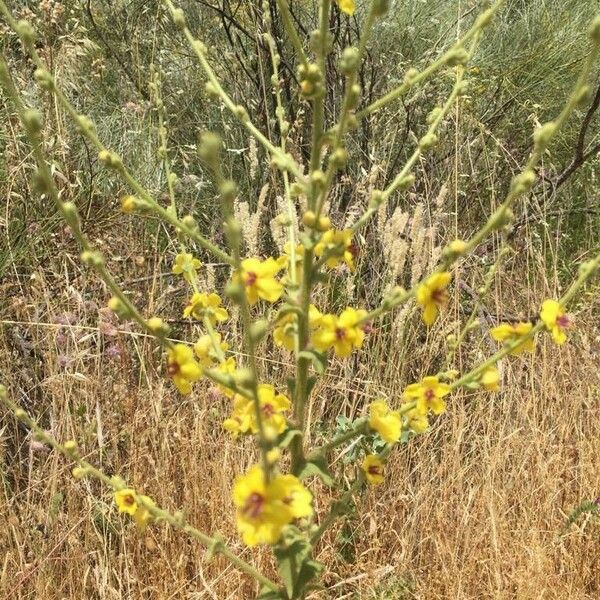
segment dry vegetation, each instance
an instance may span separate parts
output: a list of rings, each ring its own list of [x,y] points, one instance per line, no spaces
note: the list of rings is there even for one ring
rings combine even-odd
[[[576,507],[600,494],[600,343],[598,287],[590,286],[575,311],[576,329],[569,344],[559,349],[544,338],[533,355],[502,360],[503,390],[498,394],[463,393],[452,396],[447,413],[435,421],[433,428],[392,455],[386,482],[356,499],[359,509],[339,523],[319,544],[316,557],[326,563],[325,591],[311,595],[316,600],[351,598],[369,600],[510,598],[592,600],[600,597],[600,520],[586,513],[564,532],[565,520]],[[80,267],[76,245],[47,205],[35,204],[27,189],[27,153],[14,120],[7,118],[1,134],[5,151],[0,189],[3,204],[0,324],[0,378],[14,395],[57,439],[79,439],[84,456],[110,474],[118,472],[169,510],[184,510],[189,521],[204,530],[221,533],[235,550],[268,573],[274,571],[267,555],[245,549],[235,530],[231,493],[232,478],[257,460],[252,441],[232,441],[220,426],[229,402],[205,381],[186,399],[176,394],[165,377],[161,354],[153,341],[112,317],[105,307],[109,294],[92,274]],[[67,461],[37,442],[8,414],[0,413],[0,594],[7,599],[242,599],[254,597],[255,585],[220,558],[206,562],[204,548],[167,526],[151,527],[142,535],[115,511],[110,493],[95,481],[74,481]],[[507,131],[472,127],[472,110],[461,106],[447,124],[448,145],[432,166],[423,161],[418,176],[425,181],[363,238],[357,278],[340,277],[324,304],[345,305],[348,296],[371,306],[393,279],[409,284],[430,270],[443,239],[476,227],[476,214],[493,210],[514,165],[523,162],[522,148],[506,144]],[[558,200],[544,188],[517,210],[521,226],[485,305],[479,308],[483,333],[503,318],[528,317],[544,298],[555,295],[597,244],[597,188],[593,158]],[[501,244],[499,237],[473,257],[462,274],[447,316],[427,333],[412,308],[381,323],[358,358],[334,363],[326,381],[316,390],[309,411],[316,437],[330,435],[338,417],[356,418],[379,392],[393,399],[416,377],[446,365],[446,337],[458,331],[455,317],[470,314],[473,290]],[[58,110],[55,119],[58,180],[65,198],[76,199],[88,234],[107,256],[109,266],[146,315],[168,316],[175,338],[192,339],[191,327],[178,316],[185,289],[169,273],[176,244],[170,233],[151,220],[135,221],[115,211],[119,192],[91,167],[92,183],[88,182],[81,148]],[[385,172],[399,142],[395,139],[357,178],[338,181],[332,203],[333,220],[343,226]],[[259,213],[266,230],[277,209],[277,185],[261,157],[245,159],[249,190],[265,193]],[[149,120],[129,107],[103,124],[127,156],[130,138],[117,139],[112,122],[125,123],[139,138],[139,162],[153,155]],[[459,368],[488,355],[493,344],[486,335],[469,337],[451,364]],[[290,356],[270,349],[262,364],[274,381],[283,382],[290,368]],[[561,153],[546,166],[549,175],[559,174],[570,157],[574,136],[565,134]],[[263,249],[274,242],[249,228],[246,241]],[[315,496],[317,513],[323,512],[334,493],[324,488]],[[218,229],[207,204],[199,210],[209,232]],[[192,173],[181,189],[185,198],[195,181]],[[234,351],[240,342],[234,327],[229,339]],[[205,276],[222,280],[218,264]],[[556,208],[578,207],[577,217]],[[464,185],[472,196],[457,192]],[[470,217],[459,224],[457,214]]]

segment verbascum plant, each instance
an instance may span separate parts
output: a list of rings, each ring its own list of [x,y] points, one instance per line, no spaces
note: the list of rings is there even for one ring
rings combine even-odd
[[[448,339],[447,368],[407,385],[400,398],[373,397],[365,412],[343,432],[317,447],[308,447],[313,424],[306,415],[312,392],[333,357],[343,360],[368,349],[369,333],[377,319],[412,302],[420,309],[423,327],[431,327],[445,311],[463,259],[493,232],[502,236],[513,219],[512,206],[533,187],[539,162],[555,136],[575,109],[589,99],[588,77],[600,51],[600,17],[590,25],[591,48],[572,93],[555,119],[535,129],[532,150],[524,170],[515,176],[505,198],[480,230],[467,240],[450,240],[442,250],[436,267],[421,275],[422,266],[413,268],[413,284],[408,290],[391,284],[376,307],[348,306],[332,314],[317,302],[318,292],[329,285],[332,272],[350,277],[356,267],[357,235],[393,196],[409,189],[415,181],[414,168],[419,158],[437,145],[439,127],[467,89],[466,68],[486,27],[500,7],[500,1],[480,14],[466,33],[422,72],[409,68],[402,83],[371,104],[362,104],[358,72],[379,20],[390,8],[387,0],[319,0],[319,26],[306,45],[296,27],[286,0],[277,0],[277,6],[298,63],[298,94],[311,107],[312,140],[308,164],[300,164],[288,151],[288,124],[279,75],[280,57],[271,34],[269,3],[264,4],[264,41],[270,53],[279,137],[275,143],[259,130],[244,107],[235,103],[217,78],[206,45],[188,28],[185,13],[168,0],[163,4],[199,62],[208,91],[269,154],[273,168],[280,173],[284,195],[277,223],[287,234],[281,256],[243,255],[243,233],[248,224],[240,223],[240,191],[223,170],[224,143],[216,133],[201,132],[198,157],[218,188],[227,249],[202,236],[192,215],[179,216],[166,129],[167,118],[160,94],[160,75],[151,69],[151,98],[159,118],[159,155],[166,177],[170,205],[165,209],[128,169],[122,158],[105,146],[90,119],[77,111],[37,53],[35,29],[26,21],[16,21],[4,2],[0,0],[0,13],[20,39],[35,68],[34,77],[40,88],[50,94],[97,153],[100,162],[130,189],[120,205],[126,214],[152,214],[174,227],[180,246],[171,266],[173,274],[181,277],[189,291],[181,315],[202,327],[202,336],[186,343],[172,341],[168,325],[158,316],[144,317],[108,271],[103,254],[93,247],[81,228],[76,205],[61,200],[49,167],[42,138],[43,120],[40,111],[26,106],[14,84],[5,58],[0,61],[0,79],[5,93],[16,109],[36,163],[35,190],[55,204],[81,246],[81,262],[95,271],[112,293],[107,306],[122,319],[131,319],[163,347],[167,375],[179,393],[189,396],[200,379],[210,379],[230,401],[230,412],[223,415],[223,426],[233,437],[250,436],[256,440],[258,461],[232,482],[232,500],[239,535],[248,546],[270,545],[279,569],[279,578],[264,574],[230,550],[220,534],[206,534],[187,522],[183,513],[170,513],[117,477],[110,477],[82,458],[75,441],[58,442],[0,388],[0,400],[42,440],[74,462],[73,476],[97,478],[113,490],[117,510],[133,520],[141,529],[167,522],[208,547],[210,556],[220,554],[261,585],[257,596],[263,600],[298,600],[319,587],[319,576],[327,567],[314,559],[314,549],[325,532],[348,511],[362,489],[385,482],[387,459],[397,447],[428,431],[431,421],[442,416],[461,387],[496,393],[502,384],[497,362],[508,356],[535,351],[535,337],[545,332],[557,344],[565,343],[573,323],[567,307],[600,266],[600,254],[581,265],[579,275],[560,299],[545,299],[534,322],[500,324],[489,332],[500,348],[461,374],[453,368],[453,353],[466,334],[478,330],[477,307],[462,325],[460,335]],[[347,227],[335,227],[326,211],[334,179],[348,161],[347,139],[363,120],[445,69],[456,78],[447,100],[428,115],[427,130],[400,171],[385,189],[371,191],[364,211]],[[360,45],[344,49],[339,66],[346,81],[338,122],[326,129],[327,65],[332,46],[328,26],[333,9],[362,20]],[[285,389],[277,387],[258,360],[271,344],[292,353],[295,361]],[[228,282],[221,291],[202,287],[203,264],[197,255],[200,250],[229,267]],[[349,443],[356,445],[353,481],[349,485],[333,465],[332,451]],[[316,514],[313,498],[315,477],[339,493],[326,514]],[[234,354],[225,339],[232,309],[237,312],[243,335],[243,354]],[[485,296],[505,252],[505,245],[488,271],[479,295]],[[407,226],[408,217],[398,211],[388,229],[392,237]],[[404,261],[407,248],[397,247],[389,256]]]

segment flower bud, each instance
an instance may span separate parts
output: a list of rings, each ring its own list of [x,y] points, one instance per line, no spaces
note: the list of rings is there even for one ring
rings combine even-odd
[[[41,131],[42,125],[42,115],[38,110],[34,109],[29,109],[24,112],[23,116],[23,120],[24,124],[28,131],[32,134],[37,134]]]
[[[444,255],[449,258],[457,258],[464,255],[468,248],[468,244],[464,240],[456,239],[449,243],[444,251]]]
[[[65,442],[63,446],[66,452],[73,454],[77,451],[77,446],[78,448],[76,441],[72,440],[69,440]]]
[[[82,467],[77,467],[73,468],[72,473],[73,477],[76,479],[81,479],[85,477],[88,473],[88,470]]]
[[[372,6],[373,14],[378,17],[385,15],[389,11],[390,0],[374,0]]]
[[[121,198],[121,211],[127,214],[131,214],[135,212],[135,211],[139,206],[139,202],[135,196],[131,195],[127,195]]]
[[[511,190],[516,194],[521,194],[525,193],[530,190],[534,183],[536,179],[536,173],[530,168],[513,178],[511,185]]]
[[[358,65],[359,53],[358,49],[354,47],[347,47],[343,52],[342,57],[340,63],[340,69],[345,75],[349,75],[356,70]]]
[[[177,8],[173,10],[172,15],[173,21],[179,29],[184,29],[186,26],[186,20],[185,15],[182,9]]]
[[[310,228],[314,228],[317,222],[316,214],[312,211],[310,210],[305,212],[302,218],[302,221],[305,226]]]
[[[446,56],[446,65],[451,66],[463,65],[467,63],[469,59],[469,55],[465,48],[461,46],[457,46],[449,50]]]
[[[330,227],[332,226],[331,219],[327,216],[321,216],[318,221],[317,224],[317,229],[319,232],[323,232],[327,231],[332,228]]]
[[[591,24],[589,31],[590,37],[595,44],[600,44],[600,14],[594,18]]]
[[[104,259],[101,253],[97,251],[91,250],[86,250],[81,253],[80,257],[83,264],[87,266],[96,267],[100,266],[104,264]]]
[[[195,231],[198,230],[198,224],[192,215],[187,215],[182,218],[182,222],[185,226],[191,230]]]
[[[380,207],[384,202],[386,197],[384,192],[380,190],[373,190],[369,202],[369,207],[375,209]]]
[[[36,33],[32,25],[26,20],[23,19],[18,21],[15,28],[17,33],[22,40],[26,44],[31,44],[35,41]]]
[[[401,191],[408,189],[414,184],[415,180],[416,179],[414,174],[411,173],[402,178],[402,179],[399,183],[397,189]]]
[[[318,188],[323,187],[326,183],[326,177],[324,173],[320,170],[314,170],[310,175],[310,180],[313,185]]]
[[[416,78],[419,74],[418,70],[414,68],[409,68],[406,72],[404,78],[404,83],[409,86],[413,84]]]
[[[225,180],[220,184],[219,188],[219,192],[222,200],[226,203],[231,203],[236,198],[238,191],[237,185],[231,180]]]
[[[436,134],[432,133],[428,133],[422,137],[419,141],[419,147],[421,151],[426,151],[430,149],[437,144],[438,138]]]
[[[200,158],[209,164],[215,164],[219,160],[222,147],[222,143],[221,139],[218,135],[211,132],[203,132],[200,136],[200,141],[198,150]]]
[[[236,116],[242,123],[246,123],[249,119],[249,116],[247,110],[242,105],[238,105],[234,107],[233,111]]]
[[[39,86],[47,90],[52,90],[54,86],[54,83],[51,75],[46,69],[42,68],[37,68],[34,73],[34,78]]]
[[[535,130],[533,135],[534,143],[537,147],[543,150],[549,143],[554,135],[556,131],[557,127],[554,122],[547,122]]]

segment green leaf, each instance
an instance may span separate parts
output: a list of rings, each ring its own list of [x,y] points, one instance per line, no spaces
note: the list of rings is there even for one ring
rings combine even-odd
[[[303,435],[301,431],[296,429],[287,429],[280,437],[278,441],[277,446],[281,448],[287,448],[295,437]]]
[[[300,352],[298,356],[302,358],[310,360],[318,374],[323,375],[326,369],[328,361],[326,353],[320,353],[314,350],[305,350]]]
[[[280,591],[274,591],[269,588],[265,586],[261,590],[257,600],[289,600],[287,595],[285,595],[283,591],[279,592]]]
[[[307,479],[308,477],[315,476],[319,477],[323,483],[329,487],[335,487],[335,482],[330,472],[325,457],[319,457],[305,463],[297,476],[301,479]]]
[[[319,576],[324,569],[324,565],[314,560],[306,560],[302,565],[296,580],[296,589],[300,591],[304,591],[308,583]]]

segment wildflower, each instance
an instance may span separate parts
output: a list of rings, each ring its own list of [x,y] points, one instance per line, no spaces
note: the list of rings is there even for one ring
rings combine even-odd
[[[324,352],[333,347],[336,354],[341,357],[346,357],[350,355],[353,349],[361,347],[363,343],[365,334],[361,322],[368,313],[363,310],[357,310],[348,306],[337,318],[335,315],[326,315],[322,316],[319,322],[319,327],[313,336],[312,340],[314,345],[320,352]]]
[[[479,382],[484,389],[495,392],[500,390],[500,374],[498,368],[495,366],[490,366],[485,369],[482,373],[479,379]]]
[[[293,517],[297,519],[311,516],[313,512],[312,503],[312,494],[301,482],[298,478],[290,474],[277,476],[278,482],[283,486],[285,493],[283,501],[288,507]]]
[[[187,282],[192,282],[197,277],[197,271],[203,264],[191,254],[187,253],[180,253],[175,258],[175,263],[172,268],[172,274],[182,275]]]
[[[418,434],[424,433],[429,427],[429,423],[427,415],[420,412],[415,408],[414,408],[405,412],[406,423],[407,427],[414,432]]]
[[[511,343],[516,342],[524,336],[529,334],[533,326],[530,322],[521,322],[514,325],[513,324],[503,323],[491,329],[490,333],[493,339],[500,342]],[[522,340],[515,349],[511,350],[510,354],[514,355],[518,355],[525,351],[533,351],[534,347],[534,341],[532,337]]]
[[[134,489],[127,488],[125,489],[119,490],[114,493],[114,499],[120,513],[126,513],[133,516],[138,509],[138,505]]]
[[[193,351],[191,348],[183,344],[177,344],[169,349],[167,355],[167,371],[180,393],[184,395],[191,393],[191,384],[199,379],[202,375],[202,369],[195,359]]]
[[[147,526],[154,518],[152,514],[149,509],[149,506],[155,507],[154,501],[149,497],[144,495],[140,495],[140,501],[141,501],[133,515],[133,519],[137,526],[139,530],[143,532]]]
[[[218,358],[218,357],[213,346],[213,341],[210,335],[206,334],[201,336],[194,345],[194,351],[202,367],[208,368],[212,367],[214,363]],[[222,352],[226,352],[229,348],[229,344],[227,342],[221,341],[221,336],[218,332],[214,334],[215,341],[220,348]]]
[[[267,483],[262,469],[259,465],[255,465],[245,474],[238,477],[235,482],[233,492],[233,498],[236,509],[236,516],[237,526],[246,544],[252,546],[259,544],[274,544],[279,540],[283,528],[295,518],[312,515],[311,496],[298,479],[290,475],[276,475]]]
[[[235,372],[237,367],[235,357],[230,357],[220,363],[216,369],[219,372],[224,375],[233,375]],[[234,396],[234,391],[228,387],[222,384],[217,384],[219,389],[228,397],[231,398]]]
[[[353,273],[355,269],[354,259],[357,252],[357,249],[352,240],[353,233],[350,229],[336,231],[330,229],[323,234],[320,241],[316,244],[314,252],[318,258],[327,253],[328,257],[325,263],[329,268],[336,268],[340,263],[345,263]]]
[[[260,384],[258,388],[259,404],[262,417],[262,422],[266,432],[274,437],[286,430],[287,422],[283,413],[289,410],[291,406],[291,402],[285,395],[276,393],[274,386],[267,384]],[[255,434],[259,431],[254,400],[245,397],[237,393],[234,397],[234,408],[231,417],[223,421],[223,427],[235,436],[241,433],[250,433]]]
[[[375,485],[382,483],[384,480],[384,466],[382,461],[375,455],[367,455],[363,461],[361,467],[365,474],[368,484]]]
[[[422,283],[417,287],[416,294],[416,303],[423,307],[422,321],[430,327],[435,321],[438,315],[440,307],[444,307],[448,302],[448,293],[446,289],[451,279],[451,273],[447,272],[433,273]]]
[[[259,298],[272,303],[277,301],[281,296],[283,292],[283,285],[279,281],[275,279],[275,275],[285,266],[280,262],[270,257],[263,262],[256,258],[249,258],[242,261],[241,266],[242,268],[239,277],[244,285],[248,302],[252,305],[256,304]]]
[[[386,443],[394,443],[398,441],[401,435],[402,423],[401,417],[399,411],[392,411],[388,405],[384,400],[377,400],[370,404],[369,411],[370,415],[369,420],[369,427],[377,432]]]
[[[354,14],[356,6],[355,0],[337,0],[340,10],[351,17]]]
[[[194,293],[185,308],[183,314],[184,317],[192,317],[201,321],[206,316],[213,326],[217,322],[223,322],[227,320],[229,316],[227,310],[221,306],[221,299],[218,294],[214,293],[207,294],[205,293]]]
[[[428,376],[418,383],[410,384],[404,391],[404,398],[407,400],[416,400],[416,411],[422,415],[426,415],[430,409],[436,415],[445,412],[445,402],[443,398],[450,392],[450,386],[440,382],[438,376]]]
[[[557,345],[561,345],[566,341],[567,337],[565,331],[572,325],[572,320],[570,316],[565,313],[564,309],[557,301],[549,299],[543,302],[540,313],[540,317],[546,327],[547,330],[551,332],[554,340]]]
[[[292,312],[285,315],[279,319],[273,333],[273,338],[276,345],[281,346],[290,351],[294,351],[294,342],[297,331],[297,314]],[[316,306],[310,304],[309,311],[309,326],[312,330],[319,325],[323,316]]]

